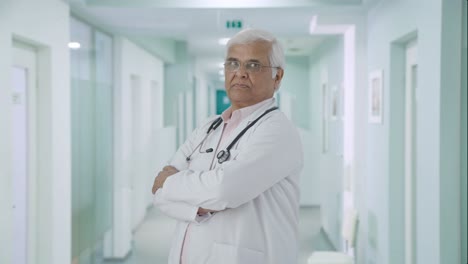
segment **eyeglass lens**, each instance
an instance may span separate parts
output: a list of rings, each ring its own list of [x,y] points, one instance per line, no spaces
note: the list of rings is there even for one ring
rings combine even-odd
[[[226,61],[224,64],[225,69],[228,71],[233,72],[238,71],[241,66],[241,63],[238,61],[232,60],[234,61]],[[248,62],[244,63],[245,70],[248,72],[258,72],[263,67],[260,63],[254,62]]]

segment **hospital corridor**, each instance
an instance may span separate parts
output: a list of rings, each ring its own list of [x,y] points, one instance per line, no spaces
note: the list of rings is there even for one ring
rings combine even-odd
[[[467,264],[467,199],[467,0],[69,0],[0,0],[0,264],[413,264]],[[251,29],[267,30],[276,38],[262,58],[269,36],[250,43],[240,37]],[[261,87],[275,84],[268,97],[258,100]],[[274,141],[274,134],[289,135]],[[229,84],[238,78],[246,83]],[[240,97],[256,89],[251,97]],[[162,198],[173,197],[166,205]],[[293,263],[284,263],[283,259],[294,259]]]

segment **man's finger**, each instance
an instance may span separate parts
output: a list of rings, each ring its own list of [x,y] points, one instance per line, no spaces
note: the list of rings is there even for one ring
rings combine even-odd
[[[163,169],[163,171],[174,172],[174,171],[178,171],[175,167],[171,166],[165,166]]]
[[[161,173],[160,171],[157,176],[156,176],[154,180],[152,189],[152,193],[155,194],[156,190],[157,192],[158,186],[158,177]]]
[[[154,182],[152,190],[153,194],[160,188],[162,187],[159,179],[156,179],[158,180],[154,180],[156,181]]]

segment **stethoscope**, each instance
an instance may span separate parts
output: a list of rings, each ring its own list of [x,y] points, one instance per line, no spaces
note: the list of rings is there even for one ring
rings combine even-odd
[[[266,110],[263,114],[258,117],[252,122],[247,125],[235,138],[228,146],[225,150],[221,150],[217,155],[218,163],[221,164],[229,159],[230,155],[230,150],[239,140],[245,133],[249,129],[258,121],[264,116],[270,112],[279,108],[275,106]],[[223,121],[221,117],[214,120],[208,129],[205,136],[202,140],[195,148],[189,156],[187,156],[186,161],[190,161],[192,154],[198,149],[199,153],[209,153],[213,151],[213,148],[210,148],[202,152],[201,149],[202,146],[212,131],[216,130],[220,125]]]

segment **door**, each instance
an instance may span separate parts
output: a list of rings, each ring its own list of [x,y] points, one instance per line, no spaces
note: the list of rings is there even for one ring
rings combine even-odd
[[[408,264],[417,263],[415,251],[416,247],[416,206],[416,168],[417,154],[416,149],[417,107],[417,99],[416,95],[418,74],[417,53],[417,45],[416,40],[408,44],[406,48],[406,64],[405,97],[405,113],[404,156],[404,168],[405,178],[404,182],[405,186],[405,204],[405,263]]]
[[[13,212],[13,263],[18,264],[32,263],[35,259],[34,252],[35,247],[34,226],[36,216],[35,211],[36,161],[36,90],[36,52],[34,48],[14,41],[11,71],[12,105],[11,118],[12,156]]]

